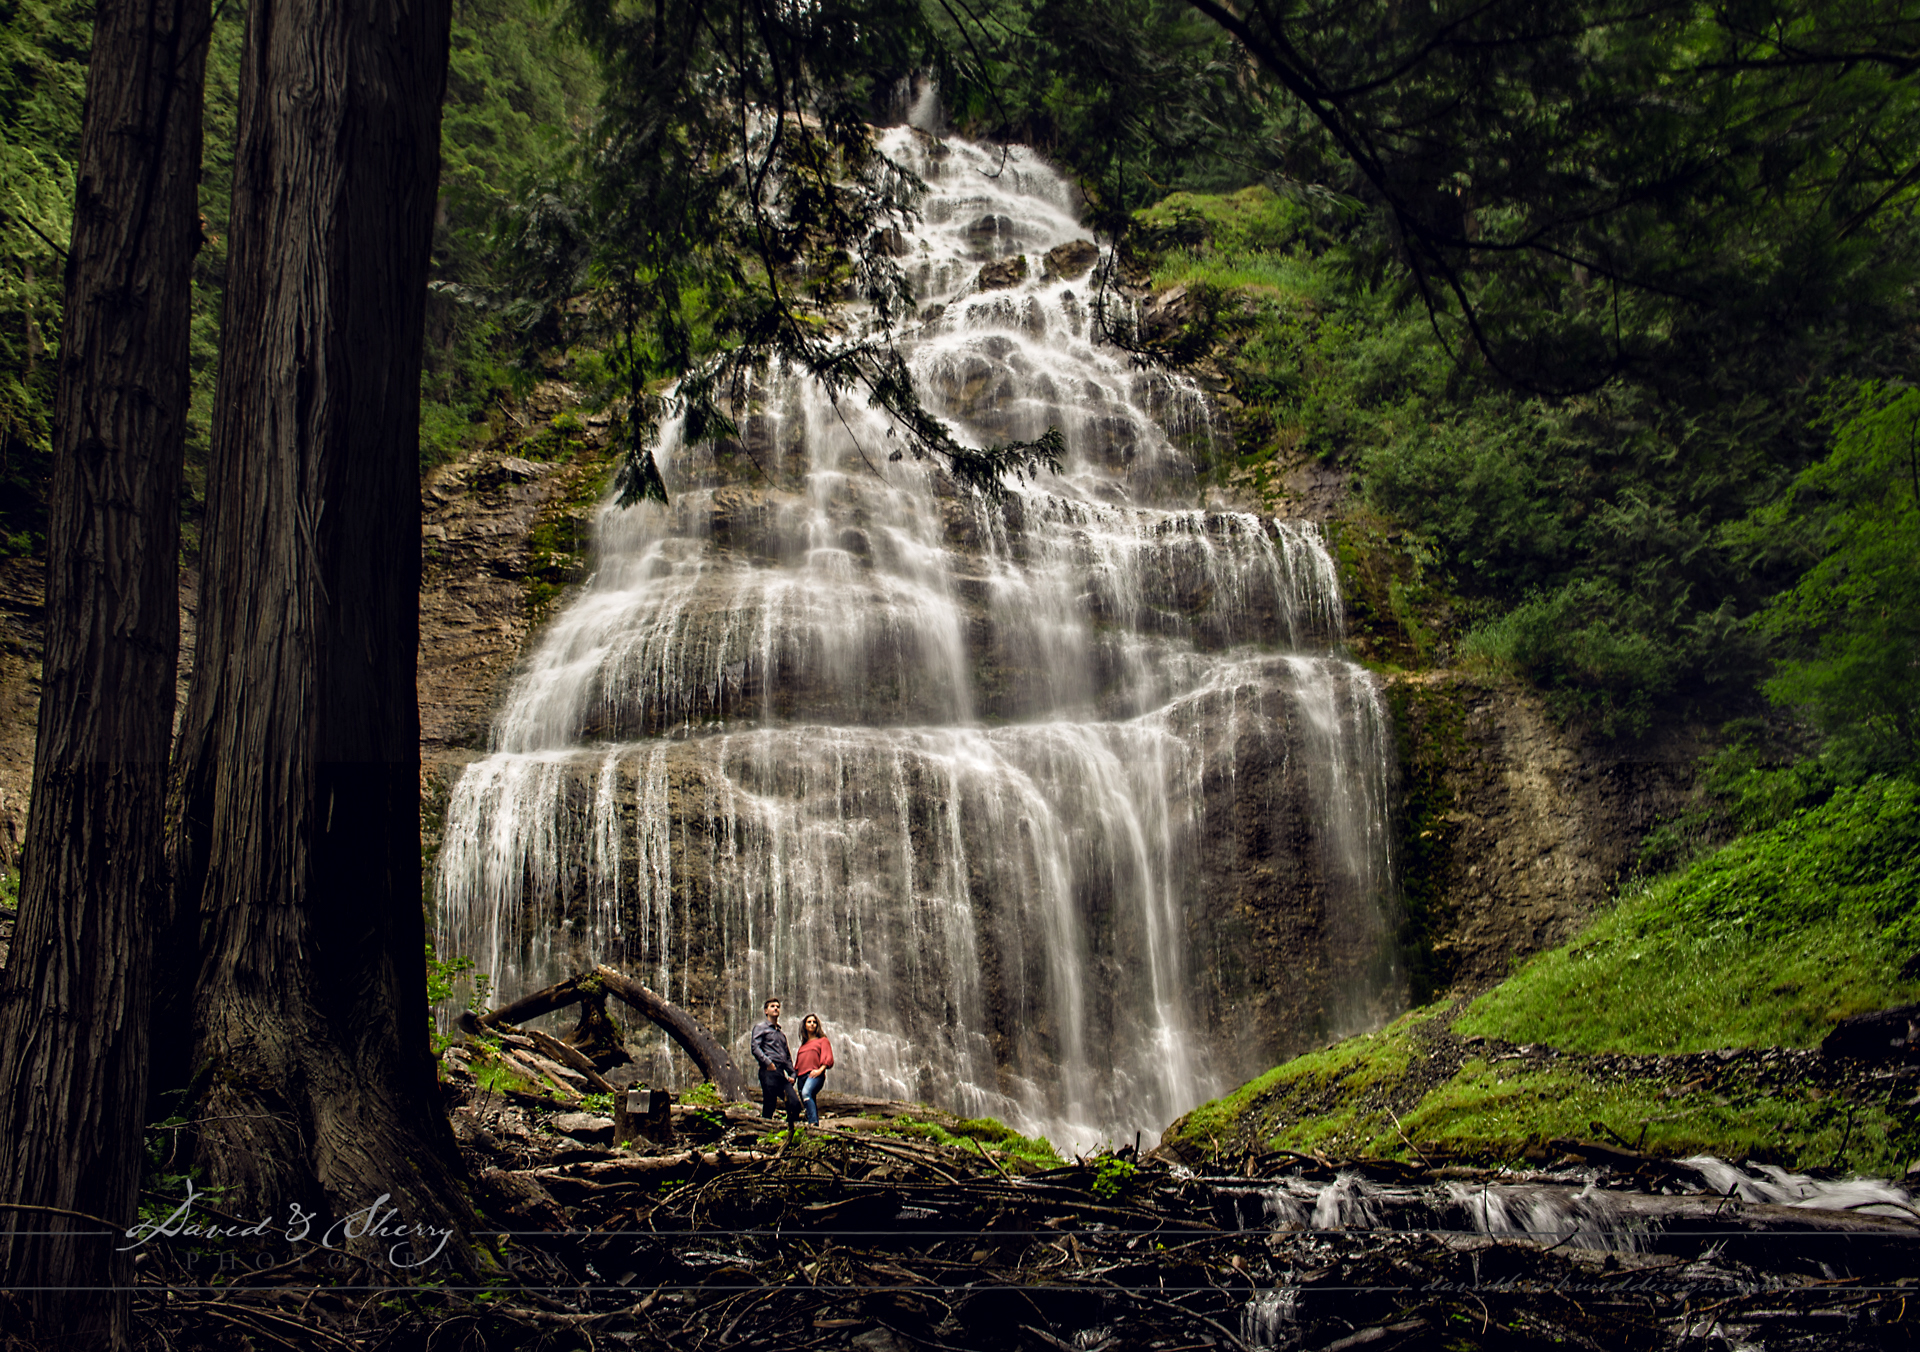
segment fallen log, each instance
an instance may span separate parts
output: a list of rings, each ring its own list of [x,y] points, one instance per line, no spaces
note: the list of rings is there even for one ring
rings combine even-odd
[[[723,1169],[764,1162],[772,1157],[763,1151],[686,1150],[662,1155],[613,1158],[575,1165],[547,1167],[534,1171],[534,1176],[545,1183],[557,1178],[605,1184],[646,1178],[691,1167]]]
[[[723,1046],[696,1018],[620,972],[603,965],[517,999],[480,1017],[479,1024],[483,1029],[525,1022],[602,994],[611,994],[662,1029],[691,1058],[704,1078],[713,1084],[724,1100],[743,1098],[746,1081]],[[604,1093],[611,1090],[587,1062],[587,1069]],[[578,1070],[587,1059],[565,1062]],[[552,1054],[543,1042],[542,1050]]]
[[[697,1020],[639,983],[608,967],[600,964],[591,975],[605,990],[664,1030],[692,1059],[706,1080],[712,1083],[723,1099],[733,1100],[744,1097],[745,1083],[744,1078],[721,1043]]]
[[[490,1028],[503,1024],[516,1025],[577,1003],[587,995],[581,986],[579,977],[570,977],[563,981],[527,995],[481,1016],[478,1021],[481,1027]]]
[[[527,1034],[533,1041],[537,1049],[550,1059],[572,1068],[584,1076],[591,1087],[601,1093],[612,1093],[614,1087],[600,1075],[590,1059],[572,1047],[539,1030],[527,1029]]]

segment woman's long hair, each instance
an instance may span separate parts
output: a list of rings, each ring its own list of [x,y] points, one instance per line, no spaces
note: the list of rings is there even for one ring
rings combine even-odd
[[[808,1014],[803,1019],[801,1028],[802,1034],[802,1046],[817,1037],[825,1038],[824,1026],[818,1016],[813,1014]],[[810,1024],[816,1031],[810,1033],[806,1032]]]

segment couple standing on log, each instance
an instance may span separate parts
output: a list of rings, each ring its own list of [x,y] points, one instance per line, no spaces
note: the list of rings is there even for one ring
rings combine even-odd
[[[763,1094],[763,1119],[772,1119],[777,1102],[785,1107],[788,1124],[792,1124],[803,1107],[810,1126],[820,1123],[816,1097],[823,1083],[826,1071],[834,1065],[833,1051],[818,1016],[810,1013],[803,1021],[801,1045],[797,1055],[790,1053],[786,1036],[779,1023],[781,1001],[768,998],[763,1007],[763,1020],[752,1027],[749,1046],[759,1067],[759,1076]]]

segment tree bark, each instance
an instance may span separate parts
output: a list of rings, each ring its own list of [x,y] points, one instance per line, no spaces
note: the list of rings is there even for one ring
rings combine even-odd
[[[337,1218],[387,1195],[408,1223],[459,1224],[468,1211],[456,1188],[458,1157],[434,1086],[424,987],[416,692],[419,365],[449,23],[448,0],[255,0],[247,12],[230,232],[232,241],[206,520],[198,653],[175,760],[177,905],[200,933],[193,1061],[197,1157],[235,1215],[283,1215],[293,1202]]]
[[[125,1227],[137,1208],[152,980],[148,921],[165,903],[164,803],[176,673],[178,500],[188,399],[189,276],[199,237],[197,202],[203,71],[210,18],[206,0],[103,0],[96,11],[65,293],[65,315],[56,393],[42,688],[18,924],[0,990],[0,1202],[84,1212]],[[132,1255],[116,1253],[120,1234],[70,1217],[0,1212],[0,1286],[15,1291],[37,1333],[124,1348],[129,1337]]]

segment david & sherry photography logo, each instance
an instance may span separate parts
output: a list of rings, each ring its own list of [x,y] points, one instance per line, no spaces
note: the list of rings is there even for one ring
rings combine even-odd
[[[189,1180],[184,1199],[166,1216],[147,1219],[127,1229],[121,1251],[138,1250],[157,1240],[185,1240],[196,1243],[225,1243],[254,1240],[269,1244],[346,1254],[349,1248],[361,1254],[384,1247],[385,1261],[397,1269],[418,1269],[438,1260],[454,1233],[452,1227],[407,1220],[391,1202],[391,1194],[384,1193],[364,1207],[320,1227],[324,1218],[295,1202],[289,1203],[284,1223],[270,1217],[254,1220],[196,1215],[193,1207],[199,1195]]]

